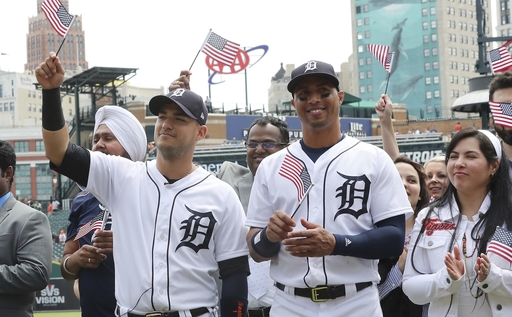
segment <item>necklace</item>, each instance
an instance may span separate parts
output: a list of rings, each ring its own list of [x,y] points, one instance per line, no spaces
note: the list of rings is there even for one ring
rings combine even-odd
[[[467,255],[466,238],[466,233],[464,233],[462,240],[463,241],[463,245],[464,265],[466,273],[468,286],[470,294],[473,298],[478,298],[482,296],[484,292],[477,287],[477,294],[475,295],[473,294],[472,289],[476,281],[476,275],[473,282],[471,282],[469,275],[469,273],[466,261],[467,258],[472,258],[476,251],[478,244],[479,239],[475,242],[475,246],[470,256]]]
[[[466,259],[467,258],[472,258],[475,253],[476,250],[478,245],[478,241],[479,240],[475,241],[475,245],[473,250],[471,254],[469,255],[467,255],[466,238],[466,234],[465,232],[462,239],[463,243],[463,253]]]

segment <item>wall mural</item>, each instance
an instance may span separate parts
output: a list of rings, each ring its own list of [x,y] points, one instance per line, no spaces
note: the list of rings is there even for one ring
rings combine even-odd
[[[361,17],[356,14],[356,19],[363,18],[369,18],[369,25],[357,26],[357,32],[361,32],[363,36],[362,40],[358,40],[358,45],[377,44],[390,46],[390,51],[395,53],[394,60],[391,68],[387,93],[395,103],[405,103],[410,115],[414,116],[435,117],[435,108],[441,108],[439,69],[434,69],[434,62],[439,62],[438,54],[433,55],[432,47],[438,51],[437,32],[437,14],[431,15],[430,7],[436,7],[436,1],[423,4],[416,0],[402,1],[380,0],[370,0],[369,5],[369,11],[360,13]],[[372,91],[360,94],[363,99],[370,99],[377,100],[384,91],[386,85],[387,73],[367,50],[358,56],[365,59],[365,66],[360,67],[360,72],[365,71],[365,79],[360,79],[360,85],[373,85]],[[366,65],[366,57],[372,57],[372,65]],[[427,8],[427,16],[422,16],[422,8]],[[424,43],[424,35],[428,35],[429,43]],[[424,31],[423,26],[424,21],[428,24],[428,28]],[[424,49],[429,49],[429,55],[425,56]],[[368,78],[367,70],[371,70],[371,78]],[[426,84],[426,77],[430,77],[430,84]],[[429,64],[430,69],[425,69],[425,63]],[[432,42],[432,34],[437,34],[433,37],[436,41]],[[427,98],[427,91],[430,91],[430,98]],[[368,30],[371,36],[366,38]],[[433,92],[437,90],[437,95]]]

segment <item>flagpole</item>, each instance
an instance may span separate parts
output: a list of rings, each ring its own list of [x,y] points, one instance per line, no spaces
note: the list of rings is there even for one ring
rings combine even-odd
[[[67,36],[67,35],[66,33],[66,37],[64,37],[56,53],[56,57],[57,56],[61,49],[63,45],[63,43],[64,43]]]
[[[246,108],[248,105],[248,98],[247,81],[247,66],[244,71],[245,83],[245,92]],[[244,46],[244,50],[245,52],[245,48]]]
[[[190,67],[189,68],[189,72],[192,68],[192,67],[194,64],[198,56],[204,47],[209,38],[212,31],[212,29],[210,29],[208,34],[203,43],[201,47],[197,53]]]
[[[392,52],[391,60],[389,70],[386,81],[386,85],[384,94],[387,94],[387,91],[390,77],[393,65],[394,58],[395,54],[395,52]]]
[[[387,94],[387,91],[389,82],[390,74],[391,74],[389,71],[387,76],[385,90],[384,94]]]
[[[307,190],[304,194],[303,196],[299,202],[296,208],[291,216],[292,219],[301,206],[305,199],[309,194],[309,193],[314,185],[316,184],[312,183],[311,183]]]

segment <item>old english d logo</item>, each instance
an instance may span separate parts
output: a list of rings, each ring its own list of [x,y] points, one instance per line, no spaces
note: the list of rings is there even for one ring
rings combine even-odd
[[[197,253],[200,249],[207,249],[212,236],[213,231],[216,221],[211,212],[202,213],[191,209],[185,205],[187,209],[192,215],[187,219],[182,221],[181,224],[180,230],[183,230],[183,237],[180,244],[176,248],[176,252],[181,247],[189,247]]]
[[[308,71],[312,71],[317,69],[317,62],[315,61],[310,61],[305,65],[305,69],[304,73],[306,73]]]
[[[371,183],[365,175],[357,176],[349,176],[336,172],[345,180],[341,186],[336,189],[337,193],[335,197],[340,197],[340,205],[336,214],[334,220],[341,214],[349,214],[355,217],[356,219],[360,216],[368,212],[367,206],[370,184]]]

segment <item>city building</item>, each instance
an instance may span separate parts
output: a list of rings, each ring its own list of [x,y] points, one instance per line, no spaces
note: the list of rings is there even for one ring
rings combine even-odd
[[[36,88],[37,81],[34,75],[27,71],[23,73],[8,72],[0,70],[0,128],[33,127],[37,126],[41,128],[42,104],[42,92]],[[75,101],[74,95],[70,95],[62,98],[62,103],[64,111],[64,116],[67,121],[71,121],[74,117],[75,113],[74,109]]]
[[[57,52],[63,40],[55,31],[48,21],[44,13],[41,9],[41,5],[45,0],[37,0],[37,15],[29,18],[29,31],[27,35],[27,62],[25,65],[25,71],[32,71],[36,69],[40,62],[44,60],[50,51]],[[75,19],[58,54],[64,68],[68,72],[78,73],[89,68],[85,53],[85,36],[82,27],[82,15],[76,15]],[[72,12],[69,7],[69,0],[61,0],[61,2],[68,12]]]
[[[353,33],[352,42],[358,71],[353,78],[358,90],[355,94],[363,100],[376,101],[382,93],[387,92],[394,102],[406,104],[409,119],[423,119],[439,117],[466,116],[467,114],[451,113],[451,106],[457,98],[469,92],[468,79],[481,75],[475,73],[474,66],[478,58],[478,44],[476,12],[476,0],[407,0],[398,2],[389,0],[376,1],[370,0],[351,0]],[[393,64],[389,74],[367,48],[367,44],[377,44],[389,46],[394,55]],[[493,25],[488,1],[482,1],[485,23],[485,36],[491,36],[489,26]]]
[[[497,20],[497,25],[496,29],[497,33],[497,36],[512,36],[512,26],[510,6],[510,0],[495,0],[495,5]],[[504,44],[503,42],[499,44]]]

